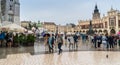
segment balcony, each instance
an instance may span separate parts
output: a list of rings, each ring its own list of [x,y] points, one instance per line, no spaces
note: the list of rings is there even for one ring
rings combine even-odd
[[[11,9],[10,11],[9,9],[8,14],[13,15],[14,13]]]

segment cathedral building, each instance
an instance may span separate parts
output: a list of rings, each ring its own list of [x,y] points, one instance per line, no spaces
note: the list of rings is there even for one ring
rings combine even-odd
[[[0,21],[2,25],[5,25],[13,23],[21,25],[20,24],[20,4],[19,0],[0,0],[0,17],[1,21]]]
[[[115,34],[119,32],[120,30],[120,12],[118,10],[114,10],[112,7],[107,13],[107,15],[105,15],[102,17],[101,18],[99,10],[96,4],[95,7],[92,18],[92,20],[80,20],[78,21],[78,25],[80,29],[80,32],[87,33],[89,29],[90,21],[92,21],[92,27],[95,33],[102,33],[100,34],[105,33],[109,33],[107,34],[114,33]]]

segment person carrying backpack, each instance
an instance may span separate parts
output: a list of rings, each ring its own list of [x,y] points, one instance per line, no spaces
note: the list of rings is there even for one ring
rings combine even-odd
[[[63,39],[60,35],[59,33],[57,39],[57,40],[59,52],[58,51],[59,56],[61,52],[62,54],[62,49],[61,48],[63,44]]]
[[[78,40],[78,36],[76,34],[73,36],[74,40],[74,49],[76,46],[76,50],[78,47],[78,42],[77,44]]]

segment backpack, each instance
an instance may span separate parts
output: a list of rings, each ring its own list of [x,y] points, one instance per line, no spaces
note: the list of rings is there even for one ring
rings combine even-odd
[[[70,39],[68,38],[69,43],[70,41]]]
[[[54,44],[54,37],[52,37],[52,41],[51,39],[52,44]]]
[[[58,43],[62,43],[63,41],[61,37],[58,38]]]

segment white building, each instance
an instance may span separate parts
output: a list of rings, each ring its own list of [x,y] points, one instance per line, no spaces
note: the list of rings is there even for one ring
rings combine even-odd
[[[1,8],[0,11],[1,12],[0,15],[1,13],[0,17],[2,25],[10,24],[11,23],[15,23],[20,25],[20,5],[19,0],[0,0],[1,3],[0,8]]]

